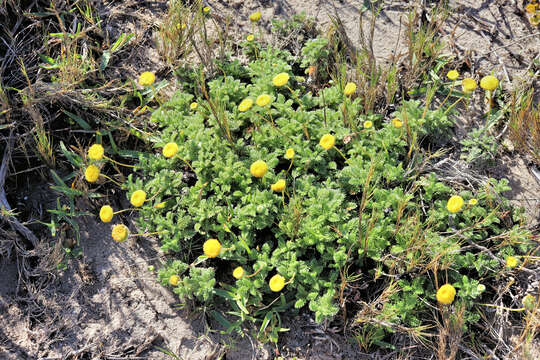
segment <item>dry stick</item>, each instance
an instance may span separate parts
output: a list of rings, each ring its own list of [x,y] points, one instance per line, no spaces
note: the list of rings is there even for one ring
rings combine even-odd
[[[6,146],[0,169],[0,205],[2,210],[6,210],[11,211],[11,207],[7,201],[6,194],[4,188],[5,180],[7,173],[7,169],[8,162],[11,157],[11,151],[13,144],[14,139],[12,136],[13,130],[10,130],[9,140]],[[37,247],[39,240],[28,228],[18,221],[16,217],[12,215],[5,215],[6,219],[10,225],[17,231],[21,233],[25,238],[31,242],[34,247]]]

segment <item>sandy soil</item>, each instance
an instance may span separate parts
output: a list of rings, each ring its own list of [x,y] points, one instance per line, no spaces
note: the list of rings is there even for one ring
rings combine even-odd
[[[29,279],[29,283],[40,282],[43,290],[34,298],[18,279],[17,260],[11,258],[0,261],[0,347],[0,359],[171,359],[156,347],[168,349],[183,359],[268,359],[279,353],[286,358],[323,359],[361,359],[374,357],[362,353],[347,337],[318,325],[306,314],[285,323],[292,330],[283,336],[278,350],[268,345],[263,347],[248,337],[234,339],[208,331],[207,321],[198,313],[181,308],[177,297],[155,281],[155,275],[148,270],[149,265],[158,266],[163,257],[156,239],[143,239],[127,244],[116,244],[110,241],[110,225],[98,223],[94,218],[86,218],[82,226],[82,257],[69,259],[67,270],[45,280]],[[493,70],[509,87],[522,76],[540,47],[540,37],[527,24],[524,16],[512,1],[491,1],[455,0],[449,2],[453,12],[443,31],[452,51],[478,74],[486,74]],[[236,37],[243,38],[250,28],[248,15],[262,8],[262,25],[269,28],[271,18],[284,17],[303,10],[317,19],[322,30],[330,24],[330,16],[337,14],[354,44],[359,45],[358,15],[364,1],[312,1],[308,7],[303,0],[229,0],[209,1],[218,14],[233,15]],[[134,1],[125,1],[109,14],[103,14],[102,18],[113,17],[120,19],[117,25],[111,25],[111,31],[132,31],[137,33],[140,47],[149,47],[146,53],[131,56],[124,61],[133,64],[133,73],[153,69],[160,75],[167,76],[167,69],[153,59],[152,32],[165,8],[164,1],[147,1],[142,8]],[[386,1],[377,22],[374,39],[374,50],[380,65],[389,62],[392,55],[402,53],[406,46],[405,24],[412,1]],[[511,151],[506,151],[493,176],[509,178],[513,189],[510,197],[517,203],[525,206],[532,222],[537,221],[540,187],[528,168],[528,164]],[[461,134],[483,122],[479,116],[471,119],[464,119]]]

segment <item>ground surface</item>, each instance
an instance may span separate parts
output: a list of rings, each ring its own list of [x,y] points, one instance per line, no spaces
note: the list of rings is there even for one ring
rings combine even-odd
[[[39,283],[43,290],[40,297],[30,299],[19,289],[17,261],[12,258],[0,260],[0,359],[76,358],[117,359],[170,359],[156,347],[167,348],[184,359],[213,359],[225,355],[225,359],[265,359],[274,357],[275,349],[270,346],[262,347],[249,338],[235,339],[208,332],[204,317],[187,309],[180,309],[177,296],[155,282],[155,275],[148,270],[149,265],[158,265],[162,256],[156,239],[143,239],[127,244],[115,244],[110,241],[110,225],[97,223],[96,218],[87,217],[82,224],[82,257],[69,260],[67,269],[54,278],[41,279]],[[506,80],[504,86],[510,88],[524,73],[540,47],[539,31],[530,27],[514,1],[478,1],[450,0],[452,15],[442,31],[449,44],[448,50],[472,65],[473,71],[486,74],[492,71],[500,78]],[[262,8],[264,28],[270,26],[268,19],[287,16],[303,10],[316,18],[321,29],[330,25],[330,16],[337,14],[354,44],[359,44],[358,17],[363,1],[312,1],[308,7],[304,0],[241,0],[209,2],[220,16],[233,15],[234,37],[244,38],[250,28],[248,15]],[[142,5],[134,1],[125,1],[120,4],[104,3],[102,19],[115,19],[109,23],[112,32],[131,31],[137,34],[140,50],[125,59],[126,69],[133,76],[144,70],[152,70],[165,77],[168,73],[155,55],[151,34],[165,10],[165,2],[147,1]],[[283,336],[279,352],[286,357],[298,356],[307,359],[354,359],[369,358],[345,336],[313,323],[309,316],[303,315],[284,325],[291,327],[291,332]],[[540,185],[530,171],[527,159],[520,158],[510,149],[504,153],[496,168],[487,170],[486,176],[508,177],[513,188],[510,196],[516,204],[525,206],[532,226],[538,221]],[[389,63],[392,55],[399,57],[406,47],[405,21],[412,1],[387,1],[377,21],[373,48],[380,64]],[[463,114],[457,134],[463,133],[481,123],[480,118]]]

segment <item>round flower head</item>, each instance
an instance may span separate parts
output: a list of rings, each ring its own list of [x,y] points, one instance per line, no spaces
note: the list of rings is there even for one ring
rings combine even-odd
[[[138,83],[142,86],[151,86],[155,81],[155,77],[154,73],[150,72],[145,72],[141,73],[138,79]]]
[[[326,134],[322,136],[320,140],[320,146],[327,150],[331,149],[334,146],[335,142],[335,138],[333,135],[329,134]]]
[[[120,224],[118,224],[113,226],[112,232],[111,234],[114,241],[119,242],[125,241],[129,235],[129,230],[126,225]]]
[[[459,72],[455,70],[452,70],[448,71],[447,75],[446,75],[448,79],[453,81],[456,80],[459,76]]]
[[[267,94],[262,94],[258,96],[256,100],[256,104],[261,107],[263,107],[269,104],[271,100],[271,97]]]
[[[277,182],[271,185],[271,190],[275,191],[276,192],[280,192],[284,190],[286,185],[286,183],[284,179],[279,179]]]
[[[289,160],[293,158],[295,154],[295,152],[293,148],[288,148],[286,152],[284,157]]]
[[[255,38],[253,34],[249,34],[246,38],[246,40],[250,42],[254,41]]]
[[[525,10],[529,13],[531,14],[535,14],[536,12],[536,8],[538,5],[539,4],[534,4],[531,2],[525,6]]]
[[[137,190],[131,195],[130,202],[133,206],[138,207],[142,206],[146,199],[146,193],[142,190]]]
[[[198,103],[196,102],[192,102],[190,105],[190,109],[192,110],[196,110],[198,106]]]
[[[454,195],[448,200],[447,205],[447,207],[448,211],[452,213],[456,213],[460,211],[464,204],[464,201],[462,197],[458,195]]]
[[[276,274],[270,279],[269,284],[270,289],[274,292],[278,292],[282,290],[284,288],[285,284],[285,278],[282,276],[278,274]]]
[[[248,110],[252,107],[253,103],[253,100],[249,98],[245,98],[247,99],[241,100],[243,101],[239,104],[238,109],[240,112],[244,112]]]
[[[478,200],[476,199],[470,199],[469,201],[469,205],[472,206],[476,205],[478,202]]]
[[[480,84],[481,88],[485,90],[492,91],[496,89],[498,87],[499,81],[495,76],[490,75],[483,77],[480,82]]]
[[[278,73],[273,79],[273,85],[278,87],[283,86],[289,81],[289,75],[286,73]]]
[[[392,121],[392,125],[396,128],[398,129],[402,127],[403,123],[398,118],[394,118]]]
[[[510,268],[514,268],[515,267],[518,265],[518,261],[516,257],[512,256],[508,256],[507,258],[506,256],[506,266]]]
[[[174,156],[178,151],[178,145],[175,143],[168,143],[163,147],[162,152],[162,153],[166,158],[170,158]]]
[[[176,275],[171,275],[169,278],[169,284],[173,286],[177,286],[179,282],[180,278],[180,276]]]
[[[214,258],[218,256],[220,252],[221,248],[221,246],[220,242],[216,239],[208,239],[203,245],[203,251],[206,256],[210,258]]]
[[[210,6],[205,6],[203,9],[203,13],[208,14],[210,12],[211,8]]]
[[[94,165],[90,165],[86,168],[85,173],[85,178],[88,182],[93,183],[97,181],[99,177],[100,173],[100,171],[98,167]]]
[[[449,284],[446,284],[441,286],[438,290],[436,294],[437,301],[443,305],[447,305],[451,304],[454,300],[456,294],[456,290],[453,286]]]
[[[88,157],[92,160],[97,161],[102,159],[104,155],[104,149],[102,145],[100,144],[93,144],[88,150]]]
[[[475,80],[471,78],[466,78],[462,80],[462,84],[463,90],[465,93],[469,93],[473,91],[477,88],[477,84]]]
[[[367,129],[371,128],[373,126],[373,122],[368,120],[369,121],[365,121],[363,125],[364,128]]]
[[[250,167],[250,172],[254,177],[261,178],[265,175],[268,169],[267,165],[265,162],[261,160],[256,160],[258,161],[253,162]]]
[[[249,17],[250,21],[254,22],[258,22],[260,20],[261,16],[261,12],[260,11],[256,11],[258,12],[252,13]]]
[[[241,279],[244,275],[244,270],[240,265],[233,270],[233,277],[237,279]]]
[[[357,87],[355,83],[350,82],[346,84],[344,90],[344,94],[347,96],[354,94],[356,91]]]
[[[114,212],[111,206],[107,205],[105,205],[101,207],[99,214],[99,216],[102,222],[107,223],[111,221],[113,217],[114,213]]]

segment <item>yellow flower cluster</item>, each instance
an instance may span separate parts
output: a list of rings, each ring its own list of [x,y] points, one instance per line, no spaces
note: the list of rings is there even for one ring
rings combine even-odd
[[[335,146],[335,138],[333,135],[329,134],[326,134],[322,136],[319,143],[322,148],[326,150],[328,150]]]
[[[243,101],[239,104],[238,109],[240,112],[244,112],[249,110],[252,106],[253,104],[253,100],[249,98],[245,98],[247,99],[241,100]]]
[[[451,304],[454,300],[456,294],[456,290],[453,286],[449,284],[446,284],[441,286],[438,290],[436,294],[437,301],[443,305],[447,305]]]
[[[250,172],[254,177],[259,178],[263,178],[266,173],[268,169],[267,165],[264,161],[260,160],[256,160],[258,161],[253,162],[250,167]]]
[[[220,242],[216,239],[211,238],[213,239],[208,239],[203,245],[203,251],[206,256],[210,258],[215,258],[219,255],[221,250],[221,246]]]
[[[279,179],[277,182],[271,185],[271,190],[275,191],[276,192],[281,192],[285,189],[286,183],[287,182],[283,179]]]
[[[142,190],[137,190],[131,195],[130,202],[131,204],[136,207],[141,207],[146,200],[146,192],[145,192]]]
[[[129,230],[125,225],[121,224],[118,224],[113,227],[112,232],[112,237],[114,241],[119,242],[125,241],[129,235]]]
[[[85,173],[85,178],[89,183],[93,183],[97,181],[99,177],[100,173],[100,169],[95,165],[90,165],[86,168]]]
[[[113,217],[114,213],[113,209],[112,207],[108,205],[105,205],[101,207],[99,214],[99,216],[102,222],[107,223],[111,221]]]
[[[279,73],[273,78],[273,82],[272,80],[274,86],[279,87],[284,86],[289,80],[289,75],[286,73]]]
[[[538,26],[540,23],[540,5],[537,0],[531,0],[531,2],[526,5],[525,8],[527,15],[527,17],[529,21],[532,26]]]
[[[350,82],[346,84],[344,90],[344,94],[347,96],[349,96],[355,93],[357,88],[356,84],[351,82]]]
[[[146,87],[150,86],[154,83],[156,78],[154,73],[150,72],[144,72],[142,73],[141,73],[138,79],[139,86],[140,85]]]
[[[462,197],[458,195],[454,195],[449,198],[449,199],[447,203],[447,207],[448,211],[452,213],[456,213],[460,211],[464,205],[464,201]]]
[[[162,154],[167,158],[172,158],[177,153],[179,148],[177,144],[175,143],[168,143],[163,147],[162,152]]]
[[[94,144],[88,148],[88,157],[92,160],[97,161],[101,160],[104,156],[104,149],[102,145],[100,144]]]
[[[249,17],[250,21],[256,23],[254,22],[258,22],[261,18],[261,13],[262,12],[258,11],[254,13],[252,13]]]

